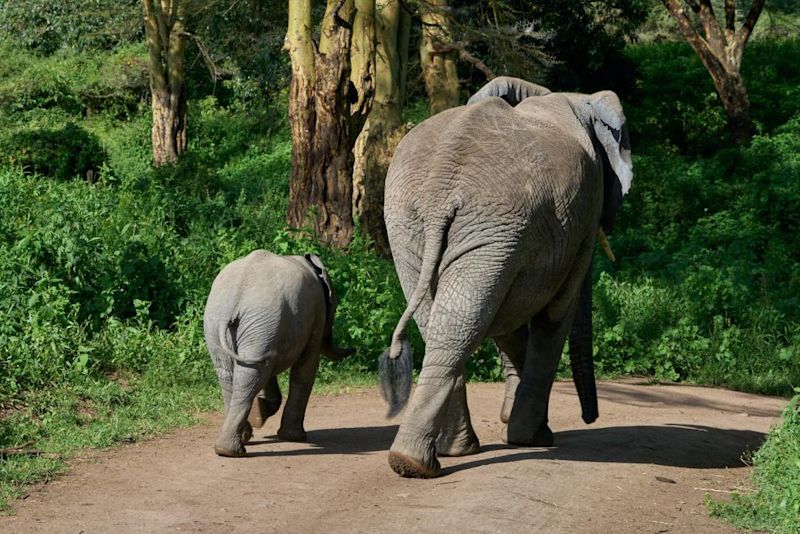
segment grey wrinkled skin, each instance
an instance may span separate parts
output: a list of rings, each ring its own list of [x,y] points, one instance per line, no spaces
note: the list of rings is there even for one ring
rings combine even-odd
[[[337,348],[333,343],[331,330],[337,302],[326,270],[317,255],[295,256],[279,256],[263,250],[257,250],[225,266],[213,282],[204,313],[204,336],[220,382],[225,409],[225,418],[214,451],[221,456],[237,457],[246,455],[244,445],[252,435],[252,426],[261,426],[266,418],[277,412],[282,400],[276,377],[280,372],[291,368],[289,391],[278,434],[279,438],[289,441],[304,441],[306,436],[303,424],[307,404],[314,381],[321,353],[336,361],[354,353],[352,349]]]
[[[486,337],[492,338],[502,353],[509,380],[506,396],[513,397],[504,438],[510,443],[522,445],[551,445],[554,438],[547,424],[548,400],[557,365],[578,308],[591,307],[590,278],[591,259],[598,227],[608,230],[632,179],[629,136],[618,96],[608,90],[593,94],[556,93],[514,78],[497,78],[462,106],[437,114],[414,128],[398,146],[385,183],[385,220],[396,268],[408,305],[395,330],[389,350],[389,359],[402,356],[408,321],[414,316],[427,346],[417,385],[389,454],[390,466],[402,476],[431,477],[441,474],[436,454],[459,455],[477,452],[480,448],[470,422],[463,376],[465,361]],[[587,365],[579,365],[579,388],[587,422],[597,417],[592,364]],[[580,355],[586,356],[586,327],[591,331],[591,316],[580,313],[573,330]]]

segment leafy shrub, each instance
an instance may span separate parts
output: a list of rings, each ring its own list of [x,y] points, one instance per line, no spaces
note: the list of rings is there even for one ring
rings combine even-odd
[[[70,47],[75,49],[98,48],[109,48],[141,36],[141,8],[135,0],[92,0],[85,2],[65,2],[55,3],[42,0],[19,2],[4,2],[3,8],[0,12],[0,31],[7,35],[13,35],[26,47],[46,55],[51,54],[63,47]]]
[[[669,145],[677,147],[683,154],[707,156],[730,144],[725,114],[710,76],[690,46],[684,42],[665,42],[630,46],[625,49],[625,54],[635,63],[637,72],[636,88],[624,104],[636,153],[642,154],[642,147],[649,151],[651,147]],[[754,120],[763,133],[770,132],[800,111],[800,47],[796,38],[782,41],[754,41],[746,47],[742,64],[742,70],[751,103],[751,112]]]
[[[0,153],[4,154],[7,164],[20,166],[28,173],[34,173],[62,180],[78,177],[93,177],[105,162],[105,153],[98,138],[73,122],[69,122],[60,128],[26,129],[11,132],[6,138],[0,138]]]
[[[51,110],[57,109],[74,118],[106,112],[120,118],[127,118],[134,114],[149,93],[149,77],[145,47],[141,43],[120,47],[110,52],[99,54],[82,53],[78,54],[66,51],[38,60],[21,53],[16,41],[0,40],[0,52],[8,57],[0,66],[0,109],[13,116],[43,109]]]
[[[642,372],[673,380],[693,380],[783,394],[800,381],[798,330],[800,282],[798,274],[800,193],[796,176],[800,176],[800,117],[796,117],[770,135],[757,136],[749,147],[719,151],[710,158],[687,158],[672,150],[654,149],[636,157],[637,180],[624,206],[618,230],[612,238],[621,261],[616,272],[601,273],[596,289],[596,340],[599,367],[607,372]]]
[[[796,395],[784,411],[781,424],[771,430],[764,445],[753,456],[753,476],[754,492],[747,494],[734,494],[731,503],[712,503],[712,512],[729,520],[738,526],[749,529],[786,533],[796,532],[800,521],[800,450],[800,395]]]

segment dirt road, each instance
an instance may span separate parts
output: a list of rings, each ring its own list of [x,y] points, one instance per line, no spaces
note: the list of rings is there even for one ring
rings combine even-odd
[[[15,505],[16,516],[0,517],[0,531],[25,533],[228,532],[455,532],[728,532],[734,529],[708,516],[704,496],[721,499],[746,482],[749,471],[739,459],[744,450],[756,448],[784,405],[784,400],[706,388],[599,383],[601,419],[589,427],[580,420],[578,400],[570,383],[556,383],[551,401],[551,427],[556,433],[556,448],[524,449],[506,447],[500,440],[502,384],[469,385],[469,405],[483,451],[470,457],[441,459],[445,476],[431,480],[407,480],[394,475],[387,463],[387,453],[398,424],[384,418],[385,408],[376,391],[311,398],[306,422],[308,444],[281,443],[274,438],[279,420],[271,418],[248,447],[249,458],[227,460],[214,455],[212,448],[221,416],[212,414],[207,425],[177,432],[163,438],[92,454],[90,460],[78,461],[70,474],[36,490]]]

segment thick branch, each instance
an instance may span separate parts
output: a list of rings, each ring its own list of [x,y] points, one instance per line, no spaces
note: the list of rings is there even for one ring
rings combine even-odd
[[[686,40],[699,55],[710,54],[711,50],[708,42],[701,37],[694,28],[691,22],[679,0],[661,0],[671,15],[676,21],[681,32]]]
[[[153,89],[165,90],[167,86],[167,82],[162,61],[162,52],[165,45],[161,40],[158,21],[158,17],[151,0],[143,0],[144,9],[145,13],[144,18],[150,68],[151,84]]]
[[[456,43],[443,44],[437,43],[433,44],[431,55],[438,54],[445,54],[457,50],[459,53],[459,59],[471,64],[486,76],[486,78],[490,80],[496,77],[495,73],[482,61],[466,51],[466,44],[461,42],[454,42]]]
[[[736,38],[736,45],[739,50],[743,49],[753,30],[757,22],[766,0],[754,0],[753,4],[742,27],[740,29]],[[738,55],[742,55],[740,51]]]
[[[724,4],[725,12],[725,26],[726,40],[729,44],[733,42],[733,38],[735,34],[735,0],[725,0]]]
[[[699,17],[708,42],[712,50],[719,56],[724,56],[724,50],[725,48],[721,31],[713,10],[710,0],[700,0]]]

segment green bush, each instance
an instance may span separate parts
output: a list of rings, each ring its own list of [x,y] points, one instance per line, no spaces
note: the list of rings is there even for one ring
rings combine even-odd
[[[142,37],[141,8],[136,0],[90,0],[82,2],[51,2],[44,0],[33,0],[24,2],[4,2],[0,15],[0,31],[6,35],[12,35],[24,46],[41,54],[49,55],[64,47],[69,47],[74,49],[101,48],[110,48],[138,37]]]
[[[127,45],[106,53],[74,53],[66,50],[42,59],[37,59],[21,51],[16,41],[0,40],[0,54],[4,54],[6,58],[0,65],[0,111],[9,114],[12,120],[25,123],[27,118],[24,114],[38,110],[58,110],[70,117],[77,118],[106,112],[120,119],[128,118],[136,113],[149,94],[149,77],[146,50],[143,44]]]
[[[800,521],[800,395],[793,398],[784,412],[780,426],[773,428],[764,444],[753,456],[753,483],[755,488],[752,494],[734,494],[731,503],[712,503],[711,508],[713,513],[729,520],[739,527],[756,530],[783,533],[795,533]]]
[[[26,173],[34,173],[63,180],[79,177],[94,180],[94,176],[105,163],[105,153],[98,138],[73,122],[69,122],[62,127],[50,129],[25,129],[11,132],[7,137],[0,137],[0,152],[4,155],[5,163],[22,167]]]
[[[627,46],[625,53],[636,64],[637,78],[634,92],[625,103],[635,154],[655,147],[674,146],[685,154],[707,156],[730,144],[725,114],[709,74],[689,45],[682,41]],[[742,70],[751,103],[751,113],[761,133],[769,133],[800,111],[800,45],[796,39],[753,41],[747,45],[742,63]]]
[[[629,198],[625,202],[618,229],[611,239],[620,262],[614,267],[603,261],[595,293],[596,344],[598,365],[603,372],[641,372],[672,380],[692,380],[772,393],[789,393],[791,386],[800,382],[800,339],[798,335],[800,280],[798,261],[800,254],[800,189],[797,178],[800,174],[800,115],[768,135],[757,136],[749,147],[723,150],[708,158],[685,157],[673,150],[655,149],[635,157],[636,179]]]

